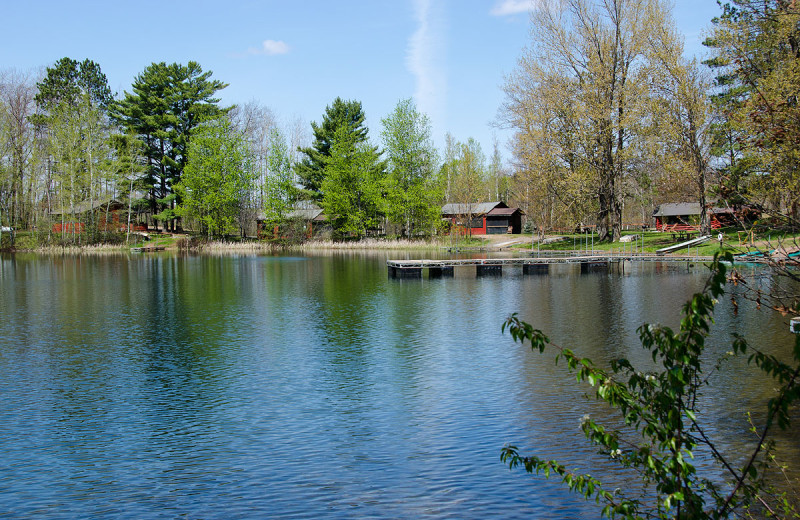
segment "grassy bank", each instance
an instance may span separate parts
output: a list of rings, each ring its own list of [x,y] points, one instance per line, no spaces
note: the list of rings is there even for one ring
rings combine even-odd
[[[480,249],[495,249],[501,246],[504,251],[530,252],[569,251],[592,253],[654,253],[658,250],[679,243],[679,239],[670,233],[655,232],[627,233],[622,235],[637,235],[631,242],[599,243],[593,235],[580,234],[550,235],[540,244],[530,234],[477,236],[460,238],[442,237],[427,240],[387,239],[368,238],[357,241],[314,240],[298,244],[289,244],[250,239],[238,239],[207,241],[202,237],[190,235],[162,233],[149,233],[147,241],[143,235],[131,235],[130,243],[125,243],[123,235],[108,243],[88,245],[75,245],[68,243],[49,243],[31,232],[19,232],[16,238],[15,250],[51,254],[129,254],[132,248],[154,248],[177,251],[182,250],[213,253],[231,252],[268,253],[282,251],[313,251],[334,250],[351,251],[382,250],[437,251],[447,248]],[[782,248],[792,251],[800,248],[800,233],[792,235],[766,232],[756,235],[749,235],[736,230],[725,230],[723,234],[723,249],[738,253],[760,250],[769,251]],[[716,230],[712,239],[700,245],[678,250],[673,254],[687,254],[703,256],[711,256],[720,249]]]
[[[571,234],[547,237],[551,240],[560,239],[551,243],[535,243],[530,235],[525,235],[527,242],[510,246],[515,250],[551,251],[576,251],[610,253],[625,253],[629,252],[654,253],[660,249],[678,244],[680,240],[671,233],[659,232],[650,232],[636,233],[630,232],[622,235],[636,235],[636,239],[631,242],[598,243],[596,236],[581,234]],[[800,241],[800,234],[789,234],[764,232],[756,235],[751,235],[735,230],[723,230],[722,249],[731,251],[735,254],[758,250],[774,250],[782,246],[788,249],[797,248]],[[691,255],[710,256],[720,250],[719,231],[712,233],[712,239],[702,244],[689,247]],[[686,254],[688,250],[684,248],[674,252],[674,254]]]

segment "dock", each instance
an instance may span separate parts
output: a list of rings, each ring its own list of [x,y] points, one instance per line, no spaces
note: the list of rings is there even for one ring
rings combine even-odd
[[[476,276],[493,276],[502,275],[503,267],[521,267],[523,274],[548,274],[551,264],[580,264],[581,273],[609,270],[623,262],[699,262],[710,261],[714,258],[705,256],[638,254],[633,254],[595,255],[568,255],[531,257],[464,259],[432,260],[425,259],[411,260],[387,260],[389,278],[422,278],[422,270],[427,270],[429,278],[453,277],[455,267],[475,266]]]
[[[165,250],[165,246],[146,246],[142,247],[133,247],[131,248],[131,252],[143,252],[141,253],[152,252],[163,251]]]

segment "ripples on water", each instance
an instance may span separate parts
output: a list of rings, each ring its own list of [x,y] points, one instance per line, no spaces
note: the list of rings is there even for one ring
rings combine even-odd
[[[2,333],[0,337],[0,516],[48,518],[197,518],[330,517],[577,518],[596,517],[595,509],[567,493],[559,483],[509,471],[499,460],[500,449],[509,442],[546,457],[562,458],[590,472],[603,463],[585,443],[578,427],[580,417],[594,408],[549,355],[535,355],[500,334],[501,321],[514,311],[543,329],[561,345],[576,345],[598,361],[624,355],[645,363],[634,329],[644,321],[677,322],[679,305],[703,285],[705,273],[666,267],[633,269],[624,275],[580,275],[563,269],[548,276],[477,278],[461,271],[453,280],[388,280],[383,258],[355,255],[340,257],[178,257],[166,256],[125,258],[2,258],[0,266]],[[746,332],[754,326],[723,314],[723,326]]]

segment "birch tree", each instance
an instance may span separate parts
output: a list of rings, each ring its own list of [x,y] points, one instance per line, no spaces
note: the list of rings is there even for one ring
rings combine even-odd
[[[391,114],[382,120],[383,128],[381,135],[384,144],[388,167],[387,186],[387,215],[390,221],[401,224],[403,234],[409,239],[417,232],[430,233],[440,217],[441,194],[436,177],[437,163],[437,153],[431,137],[431,123],[427,116],[418,112],[411,98],[399,101]]]
[[[81,224],[88,225],[91,240],[96,240],[97,224],[94,211],[98,198],[109,193],[99,193],[110,171],[104,166],[108,163],[110,151],[108,140],[110,131],[107,108],[112,99],[106,77],[96,63],[88,59],[81,62],[68,58],[63,58],[47,69],[43,79],[37,84],[38,92],[35,97],[39,112],[31,119],[42,127],[45,132],[53,178],[58,189],[56,207],[61,215],[62,235],[68,231],[72,242],[81,241],[81,227],[78,223],[77,205],[81,203],[88,203],[88,220]],[[68,212],[72,227],[64,228],[64,215]]]
[[[29,227],[33,221],[35,201],[38,195],[38,184],[33,172],[33,162],[35,158],[35,129],[29,118],[35,111],[35,88],[29,75],[15,71],[5,71],[0,76],[0,210],[5,215],[0,215],[0,225],[7,223],[13,227]]]
[[[503,121],[517,130],[515,139],[519,150],[529,149],[531,145],[519,141],[547,139],[547,129],[555,124],[562,138],[548,155],[558,169],[576,174],[581,181],[589,179],[596,202],[595,220],[600,240],[617,240],[620,235],[622,219],[623,180],[630,172],[642,138],[644,122],[648,119],[648,88],[650,65],[648,61],[649,35],[661,27],[674,24],[661,0],[544,0],[532,15],[531,44],[519,61],[517,69],[505,82],[507,98],[503,108]]]
[[[676,43],[681,40],[670,27],[662,26],[651,34],[651,61],[654,65],[651,74],[653,111],[660,134],[660,140],[665,143],[664,149],[677,161],[667,163],[664,167],[680,169],[686,175],[680,176],[693,186],[701,207],[700,230],[702,234],[709,234],[711,230],[707,205],[708,177],[710,173],[711,137],[709,126],[711,119],[711,106],[708,94],[712,83],[696,61],[683,58],[683,46]]]
[[[223,116],[197,127],[187,151],[188,159],[180,182],[175,185],[175,190],[182,200],[176,208],[176,216],[193,218],[201,223],[201,230],[210,238],[234,233],[242,224],[239,220],[243,194],[251,192],[254,178],[250,153],[243,135],[235,129],[227,117]]]

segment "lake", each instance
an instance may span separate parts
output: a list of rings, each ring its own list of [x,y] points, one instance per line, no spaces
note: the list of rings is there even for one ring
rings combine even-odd
[[[0,517],[27,518],[441,518],[598,518],[596,506],[570,494],[559,482],[509,470],[499,459],[501,447],[511,442],[527,453],[564,460],[572,467],[615,478],[619,471],[586,443],[578,424],[585,413],[604,414],[604,408],[582,397],[585,392],[549,352],[535,354],[500,332],[504,319],[515,312],[546,332],[556,344],[572,347],[601,364],[622,355],[646,367],[649,355],[638,344],[636,328],[645,322],[678,323],[681,304],[704,285],[708,270],[683,264],[627,265],[624,273],[581,273],[567,266],[554,268],[550,275],[526,275],[512,269],[500,277],[476,277],[470,268],[457,269],[454,279],[389,280],[385,261],[408,253],[353,254],[341,253],[313,256],[179,256],[166,253],[149,256],[0,256]],[[727,438],[721,448],[733,450],[749,439],[743,410],[762,401],[770,385],[736,360],[717,376],[704,399],[707,423]],[[736,314],[727,296],[720,304],[707,356],[714,359],[730,349],[730,332],[755,337],[762,348],[780,353],[793,343],[786,319],[741,300]],[[788,435],[787,457],[800,462],[798,439]]]

